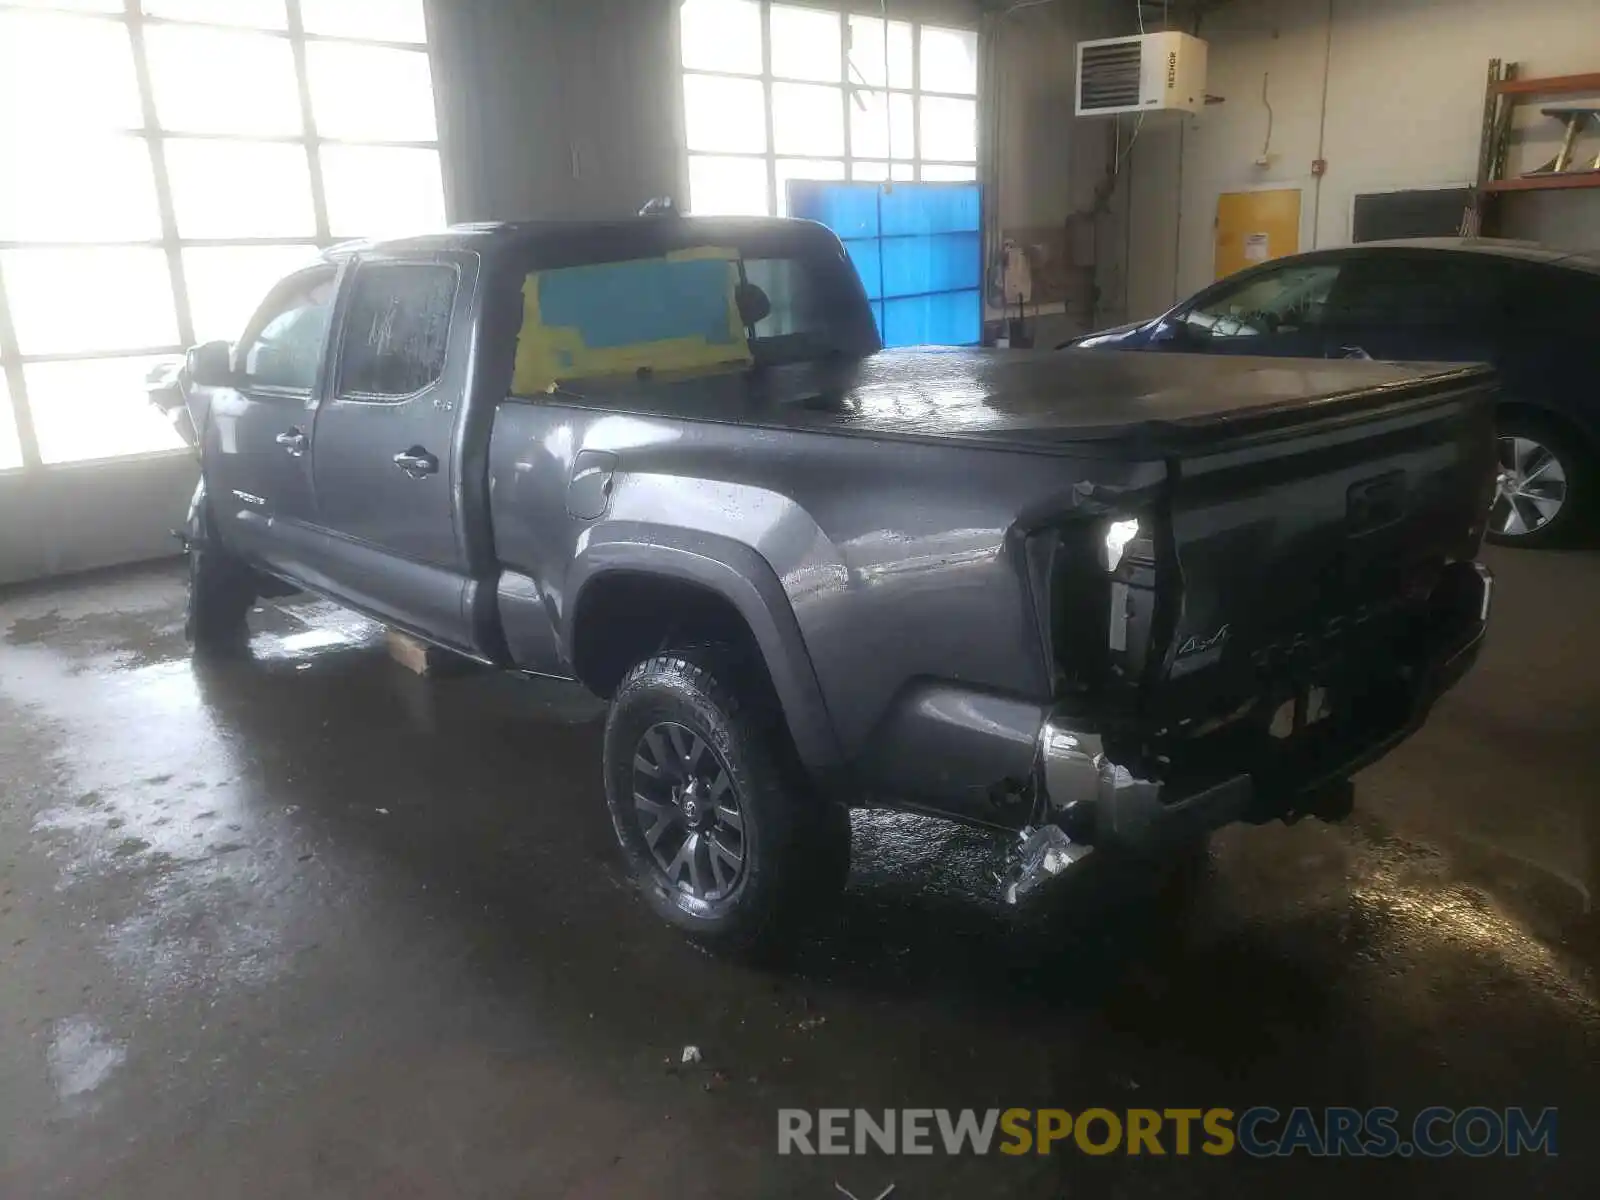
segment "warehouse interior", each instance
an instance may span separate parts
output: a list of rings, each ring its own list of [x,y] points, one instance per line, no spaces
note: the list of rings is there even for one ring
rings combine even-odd
[[[1485,546],[1497,604],[1480,664],[1412,740],[1358,776],[1353,817],[1227,829],[1181,872],[1024,921],[994,897],[1006,849],[984,832],[913,814],[856,811],[842,912],[779,966],[718,960],[661,927],[633,900],[600,796],[604,702],[568,682],[404,667],[379,623],[308,594],[257,601],[245,660],[192,659],[186,640],[182,531],[201,465],[144,392],[151,371],[205,342],[236,339],[272,283],[334,244],[479,222],[627,220],[659,196],[691,215],[789,215],[812,183],[969,187],[977,198],[970,279],[942,286],[971,336],[905,333],[905,343],[980,342],[1004,356],[1155,318],[1239,267],[1364,241],[1362,214],[1437,193],[1478,233],[1600,256],[1600,22],[1590,0],[0,0],[0,979],[0,1196],[785,1197],[1343,1195],[1371,1183],[1430,1196],[1583,1195],[1596,1167],[1584,1131],[1599,1114],[1600,824],[1595,539],[1549,549]],[[1559,1111],[1559,1154],[1362,1161],[1358,1156],[1093,1153],[1063,1143],[1054,1155],[779,1154],[780,1111],[842,1109],[1289,1110],[1327,1106]],[[1205,43],[1204,98],[1195,111],[1080,116],[1080,44],[1168,31]],[[1491,61],[1511,80],[1569,81],[1506,115],[1504,158],[1485,174],[1496,91]],[[1565,154],[1558,99],[1593,109],[1557,182],[1539,168]],[[1223,269],[1228,198],[1249,210],[1238,261]],[[867,286],[882,332],[896,302]]]

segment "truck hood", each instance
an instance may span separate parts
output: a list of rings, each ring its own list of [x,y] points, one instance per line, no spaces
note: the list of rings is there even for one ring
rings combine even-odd
[[[1492,378],[1485,367],[1444,364],[1393,364],[1364,361],[1185,355],[1102,354],[1093,352],[922,348],[884,351],[856,363],[782,367],[765,372],[585,385],[586,398],[624,409],[723,422],[734,412],[740,424],[857,436],[974,444],[1063,453],[1159,454],[1234,436],[1369,414],[1395,404],[1454,393]]]

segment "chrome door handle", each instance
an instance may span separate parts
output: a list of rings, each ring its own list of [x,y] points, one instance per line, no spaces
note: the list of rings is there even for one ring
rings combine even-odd
[[[296,429],[277,435],[276,440],[277,444],[284,447],[291,456],[302,456],[306,450],[307,438],[303,431]]]
[[[393,456],[394,465],[414,478],[419,478],[437,473],[439,467],[438,458],[418,445]]]

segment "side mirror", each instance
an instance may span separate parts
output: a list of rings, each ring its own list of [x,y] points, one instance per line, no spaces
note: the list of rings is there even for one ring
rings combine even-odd
[[[189,378],[194,385],[208,388],[230,386],[234,381],[229,344],[223,341],[212,341],[188,350],[186,368]]]

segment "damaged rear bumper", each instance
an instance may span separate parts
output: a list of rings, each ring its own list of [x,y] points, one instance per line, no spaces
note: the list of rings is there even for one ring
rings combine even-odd
[[[1060,709],[1044,722],[1038,738],[1036,779],[1041,801],[1034,823],[1022,831],[1020,852],[1005,885],[1005,900],[1016,903],[1054,878],[1068,874],[1095,853],[1111,850],[1145,857],[1236,821],[1261,822],[1316,814],[1333,820],[1348,813],[1352,794],[1349,776],[1385,755],[1423,725],[1435,701],[1468,673],[1481,650],[1492,601],[1493,575],[1479,563],[1463,564],[1436,637],[1411,661],[1396,668],[1387,702],[1294,735],[1270,755],[1200,782],[1174,783],[1147,777],[1114,760],[1102,735]]]

